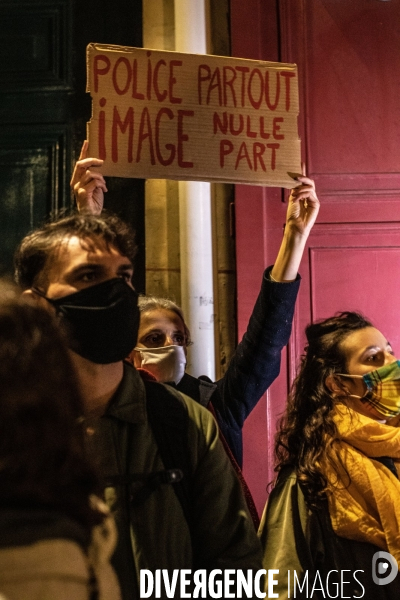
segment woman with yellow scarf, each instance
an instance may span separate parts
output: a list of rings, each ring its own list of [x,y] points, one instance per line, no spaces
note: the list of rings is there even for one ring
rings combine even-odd
[[[386,337],[359,313],[345,312],[326,320],[308,326],[306,332],[308,343],[276,439],[275,449],[278,477],[266,507],[260,528],[260,536],[264,546],[264,568],[280,570],[274,577],[277,582],[273,589],[279,598],[361,598],[375,600],[400,598],[400,577],[397,573],[400,561],[400,428],[396,427],[400,412],[400,366]]]

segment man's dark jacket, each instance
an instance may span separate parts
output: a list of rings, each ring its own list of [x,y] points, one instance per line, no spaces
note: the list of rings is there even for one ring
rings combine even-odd
[[[240,484],[219,439],[217,426],[210,412],[184,395],[160,383],[151,384],[160,389],[159,394],[165,400],[165,394],[175,398],[187,414],[185,434],[189,442],[185,446],[189,469],[184,475],[189,481],[188,520],[174,487],[177,483],[159,477],[165,473],[165,458],[162,454],[148,416],[149,389],[136,370],[129,364],[124,364],[123,379],[102,416],[87,418],[87,450],[97,463],[105,488],[105,498],[114,515],[118,530],[118,543],[113,558],[113,565],[118,575],[124,600],[134,600],[139,597],[140,570],[172,569],[261,569],[261,547],[246,507]],[[161,411],[161,429],[172,427]]]

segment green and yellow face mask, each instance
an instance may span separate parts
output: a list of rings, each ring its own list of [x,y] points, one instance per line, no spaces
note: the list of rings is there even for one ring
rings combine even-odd
[[[367,391],[362,397],[354,396],[370,404],[380,413],[385,417],[393,417],[400,414],[400,360],[379,368],[364,375],[339,374],[340,376],[345,377],[362,379],[366,385]]]

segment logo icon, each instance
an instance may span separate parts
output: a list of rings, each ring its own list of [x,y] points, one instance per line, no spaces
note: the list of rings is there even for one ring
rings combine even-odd
[[[398,567],[397,562],[393,556],[389,553],[384,551],[378,551],[373,555],[372,562],[372,577],[375,584],[380,585],[385,585],[390,583],[394,580],[397,575],[398,571]]]

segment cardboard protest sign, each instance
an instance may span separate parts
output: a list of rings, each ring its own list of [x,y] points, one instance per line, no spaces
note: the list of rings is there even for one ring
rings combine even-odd
[[[205,55],[197,55],[90,43],[87,48],[87,90],[92,96],[92,117],[88,125],[89,154],[104,159],[103,174],[110,176],[212,181],[293,187],[293,181],[287,173],[301,173],[297,119],[299,111],[297,65]]]

